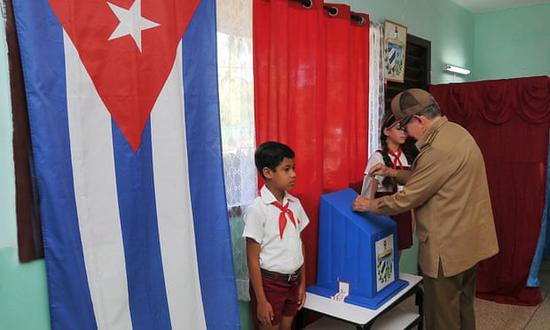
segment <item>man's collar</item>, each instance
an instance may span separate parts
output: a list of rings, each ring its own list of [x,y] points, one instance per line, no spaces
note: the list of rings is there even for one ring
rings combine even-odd
[[[441,116],[441,117],[435,120],[432,124],[424,133],[421,137],[416,143],[416,146],[418,150],[420,150],[431,143],[437,134],[439,130],[444,124],[448,122],[448,120],[445,116]]]
[[[265,185],[261,188],[260,192],[260,196],[264,204],[271,204],[277,200],[273,194],[267,187],[267,185]],[[288,200],[293,202],[297,201],[296,197],[295,197],[291,195],[287,192],[285,192],[285,197],[284,195],[283,201]]]

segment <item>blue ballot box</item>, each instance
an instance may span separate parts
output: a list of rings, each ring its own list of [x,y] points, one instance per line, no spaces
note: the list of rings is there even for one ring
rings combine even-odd
[[[397,232],[397,225],[393,220],[385,216],[378,216],[371,213],[361,213],[353,212],[351,208],[352,203],[358,194],[350,188],[321,196],[319,232],[317,283],[306,290],[309,292],[371,309],[377,308],[408,284],[404,281],[399,279]]]

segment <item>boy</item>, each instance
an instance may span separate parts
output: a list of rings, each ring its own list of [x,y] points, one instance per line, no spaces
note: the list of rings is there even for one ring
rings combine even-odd
[[[260,145],[255,153],[255,164],[265,183],[260,192],[260,196],[248,207],[244,216],[245,225],[243,235],[247,240],[247,260],[250,280],[251,306],[257,324],[263,329],[290,330],[294,317],[305,301],[305,281],[304,248],[299,234],[308,224],[309,220],[298,199],[286,192],[295,186],[296,175],[295,170],[294,153],[287,145],[270,141]]]

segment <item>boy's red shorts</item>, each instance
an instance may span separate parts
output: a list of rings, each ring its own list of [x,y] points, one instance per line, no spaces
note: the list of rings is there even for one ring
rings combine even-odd
[[[262,280],[264,292],[268,301],[272,306],[274,317],[272,321],[272,325],[276,325],[280,323],[283,316],[295,316],[298,310],[299,304],[299,285],[300,281],[299,277],[296,281],[289,282],[267,278],[262,276]],[[250,286],[251,308],[254,322],[259,325],[259,321],[257,317],[257,303],[254,291],[251,284]]]

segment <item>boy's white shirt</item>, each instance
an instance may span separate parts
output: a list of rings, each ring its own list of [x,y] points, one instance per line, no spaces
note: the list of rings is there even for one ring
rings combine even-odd
[[[243,218],[245,223],[243,234],[242,236],[253,239],[260,244],[260,267],[267,270],[287,274],[293,273],[301,267],[304,261],[304,257],[302,253],[302,244],[300,236],[301,231],[309,224],[309,220],[299,200],[286,192],[283,201],[283,205],[289,204],[289,208],[292,212],[297,225],[295,228],[287,214],[287,223],[281,240],[279,230],[279,221],[280,209],[272,204],[276,199],[269,189],[264,185],[260,191],[260,194],[246,210]]]

